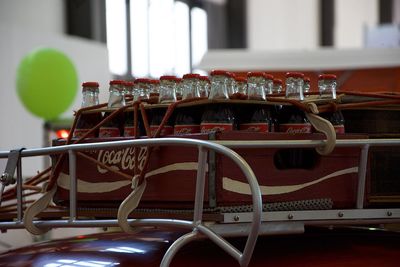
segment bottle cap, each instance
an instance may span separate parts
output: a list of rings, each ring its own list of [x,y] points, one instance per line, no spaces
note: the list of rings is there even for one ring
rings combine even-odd
[[[310,77],[306,76],[303,78],[304,82],[310,82]]]
[[[337,79],[336,75],[332,74],[323,74],[319,75],[318,79],[321,80],[335,80]]]
[[[144,78],[138,78],[137,79],[136,78],[134,82],[135,84],[142,83],[149,83],[150,81],[150,79]]]
[[[177,77],[172,75],[165,75],[163,76],[162,76],[159,78],[161,82],[162,81],[166,80],[173,81],[177,82]]]
[[[125,84],[125,86],[130,86],[130,87],[134,86],[134,82],[130,81],[126,81]]]
[[[210,75],[213,76],[220,76],[218,75],[223,76],[230,77],[230,73],[228,71],[220,70],[214,70],[212,71],[211,71]]]
[[[193,79],[198,78],[196,79],[200,78],[200,75],[199,74],[191,73],[189,74],[187,74],[183,75],[183,79]]]
[[[264,72],[248,72],[247,75],[247,77],[264,77]]]
[[[121,80],[111,80],[109,83],[109,85],[124,85],[125,83],[125,81]]]
[[[210,83],[210,81],[208,77],[206,76],[200,76],[199,79],[207,82]]]
[[[281,79],[276,79],[278,78],[274,79],[273,80],[274,85],[275,84],[279,84],[282,85],[283,83]]]
[[[156,79],[151,79],[149,82],[152,84],[156,85],[160,83],[160,81]]]
[[[273,80],[274,79],[273,75],[265,73],[264,74],[265,79]]]
[[[231,72],[227,72],[227,73],[229,76],[229,77],[234,79],[236,76],[236,74]]]
[[[286,78],[290,78],[288,77],[295,78],[304,78],[304,74],[299,72],[287,72],[286,74]]]
[[[235,81],[238,82],[246,83],[247,81],[247,79],[243,77],[237,77],[239,76],[235,77]]]
[[[99,87],[99,83],[97,82],[83,82],[82,85],[82,87]]]

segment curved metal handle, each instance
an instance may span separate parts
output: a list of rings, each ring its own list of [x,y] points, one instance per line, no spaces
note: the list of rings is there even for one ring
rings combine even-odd
[[[308,103],[309,110],[314,113],[310,113],[306,112],[305,114],[307,118],[317,131],[324,133],[326,137],[326,141],[325,145],[321,147],[317,147],[316,150],[320,155],[327,155],[331,153],[335,147],[336,143],[336,133],[334,128],[332,124],[327,120],[317,115],[315,115],[319,113],[318,108],[315,103]]]

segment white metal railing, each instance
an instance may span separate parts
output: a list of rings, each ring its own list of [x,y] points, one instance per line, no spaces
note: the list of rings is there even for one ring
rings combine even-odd
[[[70,180],[71,184],[70,191],[69,219],[65,220],[52,220],[32,221],[32,227],[36,227],[39,229],[46,229],[54,227],[97,227],[114,226],[118,225],[117,220],[78,220],[77,212],[76,151],[107,149],[130,146],[132,147],[177,145],[184,146],[192,146],[198,148],[198,166],[193,221],[178,220],[170,219],[132,219],[128,221],[131,226],[146,225],[171,225],[191,229],[192,231],[178,239],[170,246],[163,258],[160,266],[168,266],[176,252],[185,244],[201,235],[205,235],[218,245],[239,262],[241,266],[247,266],[251,258],[259,232],[261,222],[262,202],[259,186],[256,178],[251,168],[243,158],[231,149],[221,145],[201,140],[177,138],[162,138],[158,139],[143,139],[95,143],[77,144],[43,148],[21,150],[20,157],[27,157],[48,155],[68,152]],[[253,205],[252,220],[250,227],[246,244],[243,252],[241,252],[220,236],[215,233],[203,224],[203,207],[206,167],[207,150],[212,150],[229,158],[238,165],[245,176],[251,188]],[[23,220],[22,203],[22,195],[17,193],[17,209],[18,211],[17,220],[9,222],[0,222],[0,229],[15,229],[27,227],[27,219]],[[22,171],[21,160],[18,158],[17,171],[17,191],[22,193]],[[6,158],[10,155],[11,151],[1,151],[0,158]]]
[[[395,208],[371,209],[364,209],[365,187],[369,148],[375,146],[400,146],[400,139],[344,139],[336,140],[336,147],[357,147],[361,148],[358,170],[357,200],[355,209],[341,210],[286,211],[268,212],[262,212],[262,204],[260,188],[256,178],[251,168],[242,157],[230,149],[245,148],[313,148],[324,146],[326,141],[317,140],[231,141],[204,141],[192,139],[170,138],[162,138],[158,139],[147,139],[80,144],[34,149],[29,149],[21,151],[21,157],[26,157],[64,153],[68,152],[71,184],[69,219],[63,220],[36,220],[31,223],[35,226],[42,229],[57,227],[105,227],[118,225],[118,220],[81,220],[77,218],[76,207],[76,152],[80,151],[100,149],[108,149],[127,146],[164,146],[173,145],[192,146],[198,148],[198,170],[197,174],[193,221],[166,219],[129,219],[128,223],[132,227],[144,225],[173,225],[193,230],[176,240],[170,247],[163,258],[161,266],[168,266],[176,252],[187,243],[197,238],[201,235],[205,235],[235,258],[243,266],[248,265],[259,233],[274,229],[279,233],[301,232],[301,228],[306,225],[389,223],[400,222],[400,209]],[[252,194],[253,212],[233,213],[223,213],[223,225],[206,226],[202,221],[203,213],[203,207],[206,158],[209,150],[219,153],[233,160],[241,169],[248,181]],[[20,159],[17,164],[17,217],[15,221],[0,222],[0,229],[20,229],[26,226],[23,221],[22,194],[18,192],[22,192],[22,169]],[[241,234],[248,234],[246,246],[242,253],[216,233],[227,233],[231,235],[235,235],[231,228],[238,228]],[[7,158],[11,151],[0,151],[0,158]],[[267,223],[271,228],[261,225],[261,221]],[[286,228],[281,226],[286,224],[290,225]]]

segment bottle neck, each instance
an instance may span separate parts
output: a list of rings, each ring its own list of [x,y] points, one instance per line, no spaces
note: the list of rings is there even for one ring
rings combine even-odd
[[[82,103],[81,107],[84,108],[84,107],[88,107],[96,105],[100,104],[99,103],[98,91],[94,90],[83,90],[83,96]]]
[[[112,86],[111,85],[109,92],[108,108],[117,108],[125,106],[125,100],[124,95],[122,90],[119,90],[119,89]]]

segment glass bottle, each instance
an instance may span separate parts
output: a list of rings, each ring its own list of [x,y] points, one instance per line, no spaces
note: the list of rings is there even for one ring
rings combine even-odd
[[[109,91],[108,109],[117,109],[125,106],[124,89],[125,91],[125,82],[120,80],[113,80],[108,84],[110,84]],[[99,137],[103,138],[110,137],[119,137],[123,135],[123,132],[125,120],[123,113],[120,113],[112,119],[102,125],[99,130]],[[108,111],[104,113],[103,119],[107,118],[113,111]]]
[[[179,78],[176,78],[176,97],[177,101],[178,101],[182,100],[183,92],[183,79]]]
[[[148,103],[151,104],[157,104],[159,100],[159,90],[160,84],[159,80],[151,79],[148,84],[149,95],[149,99]]]
[[[236,98],[243,100],[244,100],[248,99],[247,88],[247,79],[243,77],[236,76],[235,79],[236,84],[236,88],[235,90],[238,97]]]
[[[337,84],[336,79],[336,75],[330,74],[323,74],[319,76],[318,84],[320,95],[322,98],[331,99],[336,99],[336,90]],[[337,134],[344,134],[345,132],[345,126],[344,128],[345,121],[344,117],[341,111],[337,109],[337,111],[330,113],[326,113],[320,114],[321,116],[322,117],[330,121],[332,124]]]
[[[124,117],[125,117],[124,130],[124,137],[130,137],[134,136],[134,114],[133,110],[128,110],[127,112],[126,110]],[[130,98],[133,99],[134,91],[134,83],[129,81],[126,81],[125,84],[125,91],[124,93],[125,101]]]
[[[248,99],[251,100],[260,100],[264,101],[266,100],[265,89],[266,80],[263,72],[248,72],[247,75],[248,95]]]
[[[199,77],[200,85],[200,96],[202,97],[206,97],[208,98],[210,90],[210,79],[206,76],[201,76]]]
[[[228,131],[236,129],[236,122],[234,114],[231,107],[228,103],[215,103],[217,104],[212,104],[207,107],[202,115],[200,129],[201,133],[206,133],[220,131]],[[220,100],[229,99],[227,88],[228,79],[231,75],[227,72],[222,70],[215,70],[211,72],[211,87],[209,97],[209,99]]]
[[[318,84],[320,96],[321,98],[336,99],[336,88],[337,84],[336,75],[332,74],[320,74],[318,80]]]
[[[278,94],[283,92],[283,83],[281,79],[273,79],[273,94]]]
[[[150,81],[149,79],[145,78],[139,78],[134,81],[135,85],[136,83],[137,93],[138,95],[137,100],[139,100],[143,102],[148,102],[150,97],[149,87]]]
[[[307,97],[309,95],[310,89],[310,78],[308,77],[304,77],[303,92],[303,94]]]
[[[303,89],[304,80],[304,75],[303,73],[295,72],[290,72],[286,73],[286,97],[289,98],[294,98],[300,100],[304,100]]]
[[[265,73],[264,72],[265,84],[265,94],[266,96],[269,95],[273,94],[273,82],[274,78],[273,75]]]
[[[173,76],[165,75],[167,76],[161,76],[160,79],[160,86],[159,103],[171,103],[176,102],[177,98],[176,97],[177,77]]]
[[[182,99],[200,98],[200,91],[199,89],[200,85],[199,74],[195,74],[192,73],[183,75],[182,86],[183,90]]]
[[[85,113],[80,115],[77,122],[76,127],[73,133],[73,138],[80,138],[101,121],[101,112],[96,112],[94,113]],[[82,85],[82,101],[81,106],[82,108],[94,106],[99,104],[99,84],[96,82],[83,82]],[[98,136],[98,130],[87,136],[89,138],[94,138]]]
[[[211,86],[210,90],[209,99],[229,99],[228,91],[227,87],[228,83],[228,79],[230,75],[227,71],[219,70],[213,70],[210,75],[211,75]]]
[[[306,133],[311,133],[312,127],[308,121],[303,111],[296,107],[291,105],[283,105],[279,113],[279,131],[291,134]],[[296,98],[299,100],[304,100],[303,91],[303,79],[304,75],[301,73],[294,72],[296,73],[291,72],[286,74],[286,97],[291,97]]]

